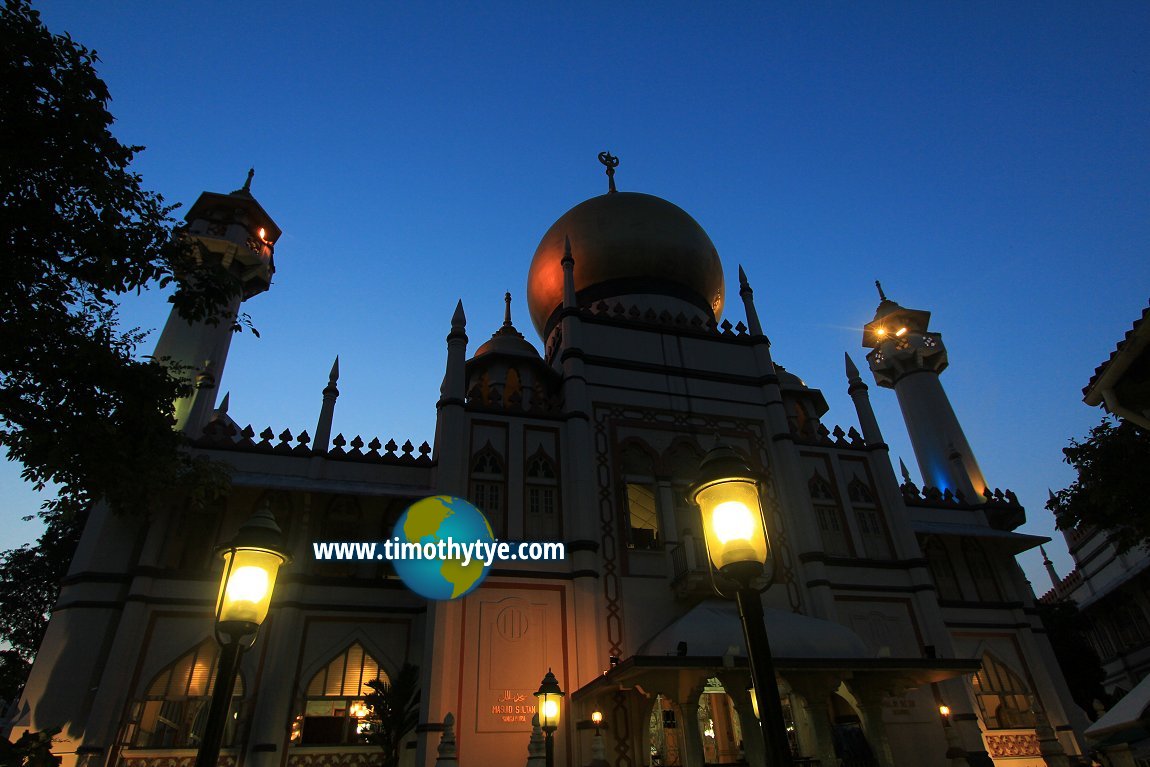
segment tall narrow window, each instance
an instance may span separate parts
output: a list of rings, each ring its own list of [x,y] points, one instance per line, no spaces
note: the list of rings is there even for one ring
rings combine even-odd
[[[856,522],[866,556],[873,559],[890,559],[891,549],[884,522],[869,486],[856,476],[848,486],[848,493],[855,516]]]
[[[963,600],[960,584],[954,569],[949,554],[943,541],[937,537],[932,536],[927,539],[924,550],[938,593],[939,598],[945,600]]]
[[[825,551],[829,556],[847,557],[853,554],[839,502],[829,482],[816,471],[808,482],[816,520]]]
[[[661,547],[661,539],[657,505],[654,487],[647,484],[628,482],[626,486],[626,500],[630,530],[629,548],[644,550],[653,550]]]
[[[973,580],[979,599],[983,601],[1002,601],[1003,596],[993,572],[990,562],[983,548],[977,541],[968,538],[964,540],[962,546],[964,557]]]
[[[366,652],[362,645],[355,641],[344,653],[334,659],[311,679],[307,687],[304,713],[297,718],[291,737],[293,743],[306,746],[319,745],[365,744],[369,725],[365,720],[368,711],[363,698],[372,692],[367,683],[377,679],[387,684],[389,679],[376,660]]]
[[[488,441],[483,448],[473,457],[471,468],[470,501],[485,514],[497,537],[503,536],[505,531],[505,495],[506,482],[503,460]]]
[[[1032,695],[1029,687],[1020,676],[991,654],[987,652],[983,658],[982,669],[972,677],[972,686],[987,729],[1011,729],[1035,727],[1036,721],[1032,706],[1041,704]]]
[[[134,702],[127,732],[127,741],[132,748],[150,749],[159,748],[198,748],[201,742],[214,686],[219,650],[217,643],[209,637],[163,670],[152,680],[142,700]],[[242,679],[237,673],[231,708],[226,721],[223,743],[226,748],[234,744],[240,706],[244,690]]]
[[[557,471],[553,460],[541,448],[528,460],[526,475],[526,499],[525,538],[537,540],[557,540],[560,536]]]

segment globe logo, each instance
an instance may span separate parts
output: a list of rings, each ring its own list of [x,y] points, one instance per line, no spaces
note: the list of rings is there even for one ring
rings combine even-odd
[[[430,600],[451,600],[464,596],[478,586],[488,572],[482,558],[473,557],[465,566],[462,558],[441,558],[439,551],[449,539],[457,543],[494,542],[493,532],[483,513],[467,501],[457,497],[443,495],[425,498],[414,503],[400,516],[392,534],[401,544],[420,544],[424,552],[421,557],[406,556],[393,559],[393,564],[398,575],[411,590]],[[435,547],[434,557],[427,557]]]

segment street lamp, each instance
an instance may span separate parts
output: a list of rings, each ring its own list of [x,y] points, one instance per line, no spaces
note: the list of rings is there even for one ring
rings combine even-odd
[[[547,767],[553,767],[554,763],[553,740],[553,735],[558,726],[561,713],[561,700],[565,695],[550,667],[538,690],[534,694],[537,699],[537,712],[541,729],[545,732],[546,763]]]
[[[269,509],[263,508],[251,516],[239,529],[235,537],[216,550],[225,562],[215,609],[215,637],[221,648],[212,698],[195,767],[216,767],[240,658],[243,652],[254,644],[257,631],[267,615],[279,568],[290,561],[290,555],[283,549],[282,532]]]
[[[774,767],[791,767],[792,762],[759,592],[752,584],[763,577],[770,550],[762,508],[758,481],[742,456],[729,446],[717,444],[701,461],[698,480],[690,487],[689,496],[701,511],[706,548],[712,569],[736,583],[735,595],[743,628],[750,666],[753,704],[759,714],[768,763]],[[714,590],[722,596],[729,596],[721,591],[716,581]]]

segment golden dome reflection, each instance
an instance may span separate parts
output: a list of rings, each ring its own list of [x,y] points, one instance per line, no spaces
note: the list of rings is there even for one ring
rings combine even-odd
[[[545,233],[534,255],[528,275],[527,300],[532,321],[541,338],[546,339],[563,301],[562,260],[565,236],[570,238],[574,265],[575,289],[579,306],[589,306],[600,300],[625,295],[664,295],[684,300],[720,319],[724,300],[724,283],[722,266],[715,247],[702,227],[681,208],[656,196],[633,192],[615,192],[588,199],[566,212]]]

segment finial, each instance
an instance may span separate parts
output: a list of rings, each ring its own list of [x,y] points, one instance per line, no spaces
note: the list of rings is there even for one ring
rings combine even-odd
[[[217,409],[217,413],[220,415],[226,415],[228,411],[230,403],[230,391],[226,392]]]
[[[615,168],[619,165],[619,158],[615,156],[611,155],[609,151],[604,151],[599,153],[598,158],[599,162],[603,164],[606,168],[606,173],[609,180],[609,193],[613,193],[617,191],[614,179]]]
[[[1048,556],[1045,550],[1044,545],[1040,544],[1039,546],[1040,552],[1043,557],[1043,565],[1050,564],[1052,563]]]
[[[339,357],[338,354],[335,358],[333,365],[329,373],[329,384],[334,385],[338,382],[339,374]]]
[[[505,313],[503,327],[512,327],[511,314],[511,292],[506,292],[504,297],[505,305]]]
[[[844,352],[846,373],[849,382],[860,378],[859,371],[856,365],[853,361],[848,353]]]
[[[749,287],[748,281],[745,272],[741,264],[738,267],[738,274],[740,286],[745,287]]]
[[[905,482],[910,483],[912,480],[908,469],[905,463],[900,456],[899,462],[902,476]]]
[[[463,329],[467,323],[461,298],[459,299],[451,321],[452,328]]]
[[[564,254],[561,263],[574,263],[569,235],[565,235]]]
[[[246,192],[250,192],[250,188],[254,174],[254,168],[249,168],[247,175],[246,181],[242,187],[242,191]]]
[[[875,284],[879,294],[881,301],[886,301],[888,300],[884,292],[879,280],[875,280]]]

